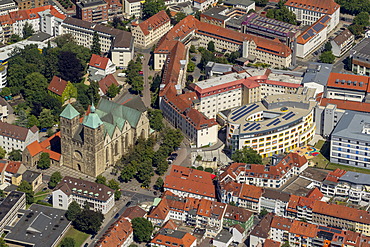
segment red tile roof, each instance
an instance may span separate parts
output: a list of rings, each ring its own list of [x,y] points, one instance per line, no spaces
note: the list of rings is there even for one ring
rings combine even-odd
[[[333,182],[338,182],[338,179],[343,176],[346,172],[347,171],[338,168],[337,169],[328,173],[325,179],[325,180]]]
[[[327,84],[327,87],[330,87],[342,89],[347,89],[366,92],[370,94],[370,77],[366,76],[348,74],[336,73],[330,73]]]
[[[249,217],[253,217],[253,213],[249,211],[246,209],[230,205],[227,205],[227,207],[224,215],[224,219],[228,219],[241,222],[242,223],[248,222],[247,221],[251,218]],[[244,233],[244,230],[243,231]]]
[[[66,17],[65,15],[60,13],[51,5],[48,5],[44,6],[31,9],[14,11],[8,13],[9,17],[13,23],[17,21],[28,20],[30,20],[40,18],[39,12],[44,12],[42,11],[50,10],[50,14],[60,19],[64,20]],[[6,17],[2,17],[3,21],[7,23],[9,22],[8,18]]]
[[[317,200],[321,200],[324,196],[322,192],[316,187],[310,191],[307,195],[306,197],[312,199]]]
[[[177,246],[189,247],[193,245],[196,240],[196,237],[188,233],[180,234],[176,234],[172,235],[173,232],[174,234],[174,230],[170,229],[164,230],[166,229],[161,229],[158,233],[151,241],[152,244],[156,246],[166,246],[170,247]]]
[[[121,218],[112,224],[99,240],[96,244],[95,246],[100,247],[112,247],[123,246],[128,238],[129,238],[132,233],[133,235],[133,230],[131,224],[127,219]]]
[[[34,143],[29,144],[26,148],[29,152],[32,157],[33,157],[37,154],[41,152],[42,152],[43,149],[42,148],[39,142],[37,141],[32,142]]]
[[[326,215],[338,218],[366,224],[370,224],[370,212],[366,211],[335,204],[331,204],[324,202],[319,201],[315,201],[314,205],[313,206],[313,212],[319,214]]]
[[[263,188],[261,187],[253,186],[255,185],[242,184],[242,187],[239,196],[242,200],[253,200],[257,202],[258,202],[263,192]]]
[[[195,194],[212,198],[216,198],[216,194],[215,187],[212,180],[212,174],[207,172],[175,165],[173,165],[169,175],[166,176],[164,183],[164,188],[187,192],[190,193]]]
[[[105,57],[102,57],[98,55],[94,54],[92,54],[89,64],[89,66],[94,67],[99,69],[104,70],[106,69],[109,61],[109,58]]]
[[[118,82],[117,81],[113,75],[114,74],[110,74],[106,76],[106,77],[99,81],[99,86],[103,93],[106,94],[108,90],[109,87],[113,84],[117,86],[119,86]]]
[[[68,82],[62,79],[57,76],[54,76],[49,84],[48,89],[50,91],[60,96],[62,96],[62,94],[64,91],[66,87]]]
[[[5,170],[6,172],[14,174],[18,173],[18,171],[22,164],[20,161],[7,161],[7,166]]]
[[[263,245],[263,247],[280,247],[281,245],[281,243],[277,241],[275,241],[271,239],[266,239]]]
[[[138,217],[144,217],[146,215],[146,211],[141,208],[140,207],[136,205],[137,206],[130,207],[125,210],[121,216],[121,217],[130,219],[131,220]]]
[[[171,219],[167,221],[162,227],[162,228],[176,230],[177,228],[177,226],[175,222]]]
[[[167,14],[164,10],[162,10],[148,19],[144,21],[139,24],[138,25],[144,34],[144,35],[148,35],[149,34],[151,30],[155,30],[157,29],[165,24],[170,22],[170,19]]]
[[[340,8],[340,6],[333,0],[324,0],[326,1],[318,0],[288,0],[285,4],[285,6],[290,6],[296,8],[304,9],[312,11],[321,12],[319,13],[333,14],[336,10]]]
[[[302,236],[303,237],[308,237],[313,238],[317,236],[318,226],[316,225],[300,221],[294,220],[294,221],[291,226],[290,231],[290,233]]]
[[[283,217],[275,215],[274,216],[271,223],[271,227],[274,228],[286,231],[289,231],[292,226],[294,220]]]
[[[326,98],[322,98],[317,100],[320,102],[320,106],[324,106],[324,107],[330,104],[336,105],[338,109],[348,110],[364,112],[369,112],[370,114],[370,103],[360,102],[350,101],[346,100],[332,99]]]
[[[56,161],[60,161],[61,155],[62,154],[52,150],[51,151],[51,146],[52,142],[56,142],[60,141],[60,132],[57,132],[57,133],[51,136],[45,140],[40,143],[37,141],[34,142],[28,145],[26,148],[29,152],[32,157],[33,157],[41,152],[44,152],[49,154],[50,158]]]

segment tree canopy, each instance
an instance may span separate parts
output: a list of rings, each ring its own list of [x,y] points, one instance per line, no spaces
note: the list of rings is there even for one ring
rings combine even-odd
[[[42,169],[44,170],[49,168],[51,163],[50,161],[50,157],[49,153],[47,153],[43,152],[42,154],[41,152],[40,158],[37,164],[37,168]]]
[[[106,185],[107,181],[106,177],[105,177],[102,175],[98,175],[96,178],[95,182],[99,184],[101,184]]]
[[[28,204],[32,204],[34,201],[34,194],[32,186],[30,183],[24,180],[22,180],[17,190],[22,192],[26,193],[26,203]]]
[[[95,234],[100,230],[102,223],[104,219],[104,215],[100,212],[99,211],[95,211],[85,208],[81,211],[81,213],[77,215],[76,219],[73,222],[74,226],[79,230],[86,233],[91,234]]]
[[[61,78],[67,81],[75,82],[80,82],[83,75],[84,68],[79,59],[78,59],[76,54],[70,51],[62,51],[59,56],[58,66],[59,68],[59,74]]]
[[[80,214],[82,210],[79,205],[76,201],[72,201],[68,207],[68,209],[65,214],[66,218],[71,221],[75,221]]]
[[[92,54],[101,55],[101,48],[100,39],[98,33],[95,31],[93,35],[93,39],[91,48],[91,52]]]
[[[70,237],[65,237],[67,238],[64,238],[61,242],[60,246],[63,247],[74,247],[76,243],[74,239]]]
[[[2,159],[6,156],[6,152],[5,149],[0,146],[0,159]]]
[[[262,157],[253,149],[249,147],[246,146],[239,150],[236,150],[234,154],[232,156],[232,160],[235,162],[239,163],[256,164],[262,164]]]
[[[333,64],[335,60],[335,56],[333,55],[332,51],[326,51],[322,53],[319,58],[320,58],[320,61],[324,63]]]
[[[54,188],[55,188],[58,183],[62,180],[62,176],[59,171],[55,171],[57,172],[54,172],[51,176],[48,184],[49,188],[53,189]]]
[[[267,12],[266,17],[274,19],[288,23],[295,25],[297,25],[297,22],[295,14],[286,7],[284,6],[284,2],[281,0],[280,0],[278,6],[278,8],[274,9],[269,9]]]
[[[34,34],[34,31],[32,25],[30,23],[26,22],[24,26],[22,31],[23,37],[23,39],[26,39]]]
[[[154,109],[154,110],[149,109],[148,113],[149,117],[150,128],[156,131],[160,131],[162,130],[164,126],[163,122],[163,118],[162,111],[158,109]]]
[[[162,10],[165,10],[165,4],[163,0],[146,0],[143,5],[142,14],[143,20],[145,20],[156,14]]]
[[[207,49],[212,52],[215,52],[215,43],[212,41],[210,41],[207,46]]]
[[[149,242],[151,238],[151,235],[154,229],[154,228],[151,222],[148,220],[142,217],[136,217],[138,218],[134,218],[131,223],[132,223],[133,232],[135,241],[140,242]]]

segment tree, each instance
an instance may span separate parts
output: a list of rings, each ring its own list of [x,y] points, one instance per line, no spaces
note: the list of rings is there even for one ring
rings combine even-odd
[[[68,33],[69,34],[64,34],[56,37],[54,40],[54,41],[60,49],[61,48],[66,44],[71,43],[72,43],[76,44],[74,38],[72,34]]]
[[[120,177],[119,178],[121,181],[126,182],[130,181],[134,176],[136,172],[136,166],[131,163],[126,165],[122,168]]]
[[[189,49],[189,52],[192,53],[196,53],[196,49],[194,45],[191,45]]]
[[[0,198],[4,198],[5,196],[5,194],[3,190],[0,190]]]
[[[119,190],[120,188],[120,184],[117,180],[113,179],[111,179],[110,181],[109,179],[107,186],[112,189],[115,190]]]
[[[23,37],[23,39],[26,39],[34,34],[34,31],[32,25],[27,22],[26,22],[24,26],[22,31]]]
[[[32,186],[30,183],[24,180],[22,180],[17,190],[22,192],[26,193],[26,203],[28,204],[32,204],[34,201],[34,194]]]
[[[203,166],[199,166],[195,169],[202,171],[204,170]]]
[[[244,149],[238,150],[236,150],[234,154],[232,156],[232,160],[235,162],[239,163],[256,164],[262,164],[262,157],[253,149],[249,147],[246,146],[242,148]]]
[[[118,201],[120,199],[121,195],[122,194],[120,190],[116,190],[114,193],[115,202],[116,201]]]
[[[6,87],[2,89],[0,93],[0,96],[4,97],[7,96],[11,95],[11,91],[10,88]]]
[[[145,20],[156,14],[162,10],[164,10],[165,9],[165,5],[163,0],[149,0],[144,2],[142,12],[143,20]]]
[[[282,247],[290,247],[289,241],[285,241],[283,245],[280,246]]]
[[[47,90],[48,84],[47,80],[41,73],[37,72],[33,72],[25,77],[24,86],[24,95],[28,103],[33,107],[34,107],[36,103],[40,103],[40,104],[44,101],[47,94]]]
[[[66,218],[71,221],[75,221],[78,216],[79,215],[80,215],[82,210],[78,203],[76,201],[72,201],[68,207],[68,209],[65,214]]]
[[[28,119],[27,123],[27,127],[30,128],[34,126],[39,126],[39,122],[36,116],[34,115],[29,115],[27,121]]]
[[[75,227],[79,230],[89,234],[95,234],[99,231],[101,226],[104,219],[104,215],[101,212],[97,211],[93,211],[88,209],[84,209],[80,214],[78,214],[74,222]]]
[[[354,24],[352,26],[351,24],[348,28],[351,33],[356,36],[360,36],[363,33],[364,27],[360,25]]]
[[[209,168],[205,168],[204,171],[211,173],[213,173],[213,169],[208,167]]]
[[[288,23],[295,25],[297,25],[297,22],[295,14],[286,7],[284,5],[282,1],[280,1],[277,9],[269,9],[267,12],[266,17],[274,19]]]
[[[162,111],[158,109],[154,109],[154,110],[149,109],[148,113],[149,117],[150,128],[158,132],[162,130],[164,126],[163,122],[163,118]]]
[[[65,237],[67,238],[64,238],[61,242],[60,246],[63,247],[74,247],[76,243],[74,239],[70,237]]]
[[[241,57],[241,53],[239,51],[235,51],[235,52],[230,53],[228,57],[228,61],[231,63],[235,63],[237,59]]]
[[[200,20],[201,10],[200,12],[199,10],[195,12],[194,17],[199,20]]]
[[[333,55],[332,51],[326,51],[322,53],[319,58],[321,62],[331,64],[333,64],[335,60],[335,56]]]
[[[10,43],[15,43],[21,41],[22,39],[19,35],[15,34],[12,34],[9,40]]]
[[[105,177],[102,175],[98,175],[96,178],[95,182],[99,184],[107,185],[106,184],[107,180],[106,177]]]
[[[332,46],[330,41],[326,42],[324,47],[325,51],[331,51],[332,50]]]
[[[47,109],[43,109],[39,117],[39,123],[41,128],[49,128],[53,127],[55,120],[54,121],[55,116],[53,114],[52,116],[51,110]]]
[[[37,168],[42,169],[44,170],[49,168],[50,166],[50,157],[49,153],[47,153],[43,152],[43,154],[42,152],[39,160],[37,164]]]
[[[9,160],[16,161],[21,161],[22,159],[22,153],[21,151],[17,149],[13,149],[8,155]]]
[[[9,247],[6,243],[4,239],[2,238],[0,238],[0,247]]]
[[[268,212],[264,207],[260,212],[259,215],[260,218],[262,218],[269,213]]]
[[[132,223],[133,232],[135,241],[140,242],[146,242],[150,241],[152,232],[153,232],[154,228],[151,222],[148,220],[142,217],[136,217],[138,218],[134,218],[131,223]]]
[[[60,172],[56,171],[58,172],[54,172],[51,176],[48,184],[49,188],[51,188],[51,189],[55,188],[58,183],[62,180],[62,174],[61,176]]]
[[[187,16],[184,12],[179,12],[175,15],[174,20],[175,18],[175,23],[173,24],[177,24],[178,23]]]
[[[113,98],[119,93],[120,89],[116,84],[112,83],[108,88],[106,94],[107,97],[112,98]]]
[[[365,27],[369,26],[370,24],[369,17],[369,13],[367,12],[362,12],[360,13],[354,17],[353,22],[355,25],[359,25]]]
[[[215,43],[212,41],[210,41],[207,46],[207,50],[213,52],[215,52]]]
[[[101,48],[100,39],[98,33],[95,31],[93,35],[93,39],[92,43],[93,41],[91,48],[91,52],[92,54],[101,55]]]
[[[3,159],[6,155],[6,151],[0,146],[0,159]]]
[[[161,190],[164,184],[164,182],[162,178],[160,177],[159,176],[155,183],[155,189],[157,190]]]
[[[194,72],[195,66],[195,64],[194,63],[190,61],[187,66],[187,72]]]
[[[68,51],[64,51],[62,52],[61,52],[58,58],[58,67],[59,75],[62,79],[76,83],[81,81],[81,78],[83,74],[84,68],[80,61],[77,57],[75,53]]]
[[[266,5],[268,2],[268,0],[255,0],[255,4],[260,7],[262,7],[266,6]]]
[[[135,76],[132,85],[131,83],[131,88],[133,92],[138,93],[142,93],[140,92],[144,90],[144,84],[143,77],[138,75],[139,76]]]
[[[68,82],[62,94],[62,101],[60,102],[64,103],[66,101],[71,99],[72,98],[78,99],[77,98],[77,88],[70,82]]]

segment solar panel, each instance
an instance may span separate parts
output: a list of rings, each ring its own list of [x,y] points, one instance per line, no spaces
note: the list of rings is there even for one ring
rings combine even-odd
[[[326,17],[325,15],[321,21],[322,22],[326,22],[329,18],[329,16],[327,14]]]
[[[303,39],[305,39],[305,40],[309,38],[310,37],[307,33],[303,35]]]
[[[295,113],[292,112],[289,112],[289,113],[281,118],[285,119],[291,115]]]
[[[248,106],[244,106],[240,108],[234,112],[233,111],[233,115],[235,115],[247,107]]]
[[[253,127],[248,130],[251,131],[259,127],[261,125],[259,124],[258,124]]]
[[[262,127],[259,127],[255,130],[258,130]]]
[[[314,31],[311,29],[310,28],[307,32],[310,36],[314,36]]]
[[[324,28],[324,25],[320,23],[318,23],[312,27],[316,32],[318,32]]]
[[[243,127],[245,127],[251,123],[247,123],[243,125],[245,126]]]
[[[243,131],[245,131],[249,129],[250,129],[256,125],[258,124],[254,123],[245,128],[244,129]]]
[[[277,121],[279,121],[279,119],[276,119],[271,122],[266,125],[269,126],[273,124]]]
[[[277,119],[279,120],[275,122],[274,125],[275,126],[280,123],[281,123],[280,119]]]
[[[294,116],[296,115],[294,114],[291,115],[284,120],[288,120]]]
[[[234,122],[235,120],[234,119],[238,117],[240,115],[241,115],[246,111],[255,105],[254,103],[253,105],[251,105],[247,107],[242,111],[235,115],[231,118]]]
[[[258,105],[254,104],[254,106],[250,108],[243,111],[244,112],[239,113],[240,115],[235,119],[232,120],[235,121],[239,120],[239,119],[247,114],[252,111],[258,108]]]

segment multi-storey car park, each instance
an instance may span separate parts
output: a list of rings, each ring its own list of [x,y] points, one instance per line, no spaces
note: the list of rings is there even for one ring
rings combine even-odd
[[[235,109],[229,113],[228,117],[227,132],[227,143],[233,152],[246,146],[250,147],[257,151],[263,157],[267,157],[276,154],[288,151],[302,145],[305,145],[313,138],[315,130],[315,125],[313,121],[313,111],[316,103],[310,100],[312,91],[308,88],[299,91],[294,95],[290,94],[266,96],[261,102],[249,104]]]

